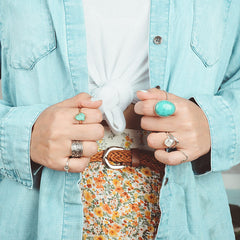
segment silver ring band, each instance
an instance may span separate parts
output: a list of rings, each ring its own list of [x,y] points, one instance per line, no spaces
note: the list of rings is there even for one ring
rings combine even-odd
[[[185,157],[185,158],[183,161],[182,159],[182,163],[187,161],[189,157],[188,156],[186,153],[181,150],[179,150]]]
[[[69,163],[70,159],[67,159],[67,161],[64,167],[65,172],[68,173],[70,168],[69,167]]]
[[[166,100],[168,100],[168,92],[164,90],[163,91],[165,92],[166,96]]]
[[[82,141],[78,140],[72,140],[71,149],[72,153],[71,157],[74,158],[78,158],[82,157],[83,151],[83,146]]]

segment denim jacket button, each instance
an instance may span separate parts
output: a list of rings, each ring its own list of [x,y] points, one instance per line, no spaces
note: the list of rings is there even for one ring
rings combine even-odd
[[[157,45],[161,44],[162,42],[162,37],[158,36],[155,36],[153,40],[153,43]]]

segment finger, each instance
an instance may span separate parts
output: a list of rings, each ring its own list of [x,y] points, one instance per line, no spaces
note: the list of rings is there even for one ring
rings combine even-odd
[[[135,104],[134,109],[135,113],[140,115],[160,117],[156,114],[155,109],[155,105],[160,101],[155,99],[147,99],[149,100],[140,101]],[[175,115],[177,110],[177,106],[176,102],[172,102],[175,106],[176,110],[171,116]],[[167,118],[169,117],[165,117],[163,118]]]
[[[68,159],[68,162],[69,172],[76,173],[83,172],[88,165],[90,161],[90,158],[82,157],[80,158],[66,158],[61,161],[61,165],[58,170],[60,171],[64,171],[64,168],[66,165]]]
[[[172,115],[167,117],[155,117],[143,116],[141,119],[141,128],[145,130],[151,131],[166,132],[174,132],[178,130],[180,125],[181,124],[177,121],[176,120],[174,115]]]
[[[77,124],[84,123],[82,124],[100,123],[102,120],[102,114],[100,110],[99,109],[81,108],[79,113],[79,109],[77,108],[68,108],[66,116],[69,120],[70,123],[70,120],[73,124]],[[79,114],[80,112],[84,114],[86,119],[80,122],[79,121],[75,119],[75,116]]]
[[[77,103],[83,101],[87,101],[85,100],[90,101],[92,96],[87,93],[83,92],[84,93],[80,93],[70,98],[66,99],[65,100],[60,102],[56,104],[58,106],[59,105],[63,107],[77,107],[76,105]]]
[[[148,146],[154,149],[161,149],[163,150],[168,147],[165,144],[165,140],[168,139],[168,135],[165,131],[163,134],[163,132],[161,133],[152,133],[148,135],[147,140]],[[177,136],[176,135],[171,133],[174,137],[179,143],[176,142],[175,145],[172,146],[177,147],[181,148],[181,139]]]
[[[189,154],[184,150],[180,150],[169,152],[167,152],[163,150],[156,150],[154,154],[156,159],[161,162],[167,165],[178,165],[182,163],[191,161],[189,157]]]
[[[55,105],[55,106],[60,107],[72,107],[79,108],[83,107],[92,108],[99,108],[101,105],[103,100],[91,101],[91,96],[89,94],[85,93],[81,93],[71,98],[65,100],[56,104]]]
[[[134,109],[135,113],[141,115],[152,116],[156,116],[155,109],[154,111],[154,107],[158,101],[159,100],[146,100],[144,101],[140,101],[135,104]]]
[[[92,156],[97,153],[98,149],[98,146],[96,142],[94,141],[82,141],[83,152],[82,155],[84,157],[90,158]],[[67,152],[66,157],[70,157],[72,154],[71,147],[72,141],[68,141],[67,148]]]
[[[146,91],[137,91],[137,96],[141,101],[146,100],[153,99],[157,99],[158,101],[163,100],[170,100],[175,99],[175,95],[174,95],[170,93],[165,92],[167,91],[156,89],[157,88],[153,88]]]
[[[76,107],[81,108],[90,108],[94,109],[99,108],[102,104],[102,100],[93,101],[89,101],[85,100],[87,101],[83,101],[79,103]]]
[[[70,140],[74,140],[91,141],[96,141],[102,139],[104,136],[104,127],[100,124],[75,124],[70,127],[68,136],[72,137],[71,138]]]

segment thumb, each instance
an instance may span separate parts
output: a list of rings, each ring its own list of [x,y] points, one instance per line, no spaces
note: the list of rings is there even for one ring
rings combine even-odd
[[[101,106],[102,102],[102,100],[92,101],[90,95],[86,93],[79,93],[73,97],[65,100],[56,104],[55,106],[60,107],[64,107],[81,108],[83,107],[88,108],[99,108]]]

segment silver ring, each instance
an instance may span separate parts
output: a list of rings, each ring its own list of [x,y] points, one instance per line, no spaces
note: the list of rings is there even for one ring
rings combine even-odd
[[[72,140],[71,149],[72,153],[71,157],[74,158],[80,158],[82,156],[83,152],[83,146],[82,141],[78,140]]]
[[[68,173],[70,168],[69,167],[69,163],[70,159],[67,159],[66,163],[64,167],[64,169],[66,172],[67,173]]]
[[[172,133],[167,132],[166,131],[167,137],[164,142],[164,145],[168,148],[172,148],[176,147],[179,143],[178,139],[171,134]]]
[[[165,90],[166,94],[166,100],[168,100],[168,92],[166,91]]]
[[[168,92],[164,90],[163,91],[165,92],[166,96],[166,100],[168,100]]]
[[[188,159],[189,158],[187,154],[181,150],[179,150],[185,157],[184,161],[183,159],[182,162],[182,163],[186,162]]]

